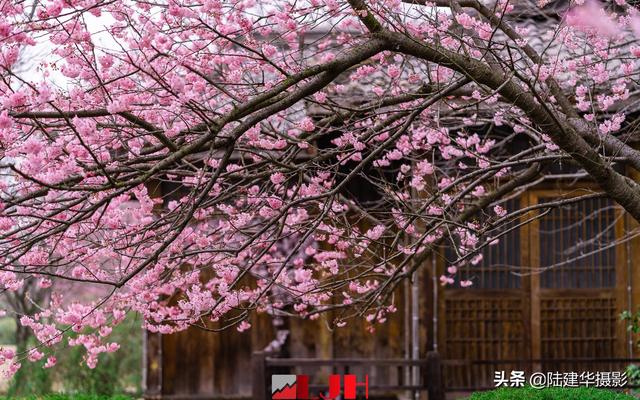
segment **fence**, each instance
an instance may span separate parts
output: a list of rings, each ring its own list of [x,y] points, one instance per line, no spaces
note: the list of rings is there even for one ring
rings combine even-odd
[[[431,351],[426,354],[426,358],[417,360],[399,359],[368,359],[356,358],[334,359],[300,358],[281,358],[271,357],[274,353],[254,352],[252,358],[252,375],[253,400],[265,400],[271,398],[271,376],[274,370],[281,374],[283,370],[292,370],[296,368],[314,367],[319,368],[330,368],[333,373],[339,373],[348,374],[350,369],[356,367],[367,369],[383,367],[394,367],[403,368],[416,367],[420,368],[421,383],[417,385],[413,385],[406,382],[399,381],[394,384],[383,384],[379,385],[372,381],[368,388],[372,393],[383,391],[397,392],[402,391],[424,391],[428,392],[430,400],[445,400],[442,376],[442,366],[440,355],[436,352]],[[320,385],[308,385],[312,389],[320,389]]]
[[[417,385],[399,381],[394,384],[378,384],[371,382],[368,389],[373,392],[425,391],[429,393],[429,400],[444,400],[446,392],[470,392],[495,389],[493,380],[495,371],[523,370],[528,376],[535,371],[547,372],[624,371],[629,364],[640,364],[640,359],[632,358],[572,358],[538,359],[488,360],[458,360],[450,359],[442,360],[437,352],[430,351],[424,359],[415,360],[397,359],[368,359],[356,358],[334,359],[299,358],[281,358],[273,357],[277,353],[254,352],[252,357],[253,371],[253,399],[258,400],[270,399],[271,373],[290,373],[297,368],[330,368],[332,373],[349,374],[351,368],[357,367],[367,369],[386,367],[396,367],[400,368],[415,367],[420,368],[421,383]],[[636,382],[627,382],[626,389],[640,387]],[[314,390],[320,389],[320,385],[309,385]]]

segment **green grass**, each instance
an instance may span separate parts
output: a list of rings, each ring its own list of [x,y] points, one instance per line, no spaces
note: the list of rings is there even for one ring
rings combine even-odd
[[[487,392],[479,392],[472,395],[466,400],[519,400],[523,399],[532,400],[635,400],[635,397],[619,392],[608,390],[583,387],[577,388],[554,388],[536,389],[529,387],[524,388],[502,388]]]

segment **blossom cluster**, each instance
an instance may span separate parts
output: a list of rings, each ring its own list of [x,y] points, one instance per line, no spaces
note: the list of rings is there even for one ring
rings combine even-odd
[[[503,92],[466,79],[453,61],[429,62],[401,51],[402,46],[380,45],[368,31],[372,19],[394,34],[401,34],[458,59],[502,69],[521,90],[554,111],[575,115],[605,140],[625,128],[625,105],[634,89],[640,50],[624,43],[637,32],[638,14],[623,3],[610,10],[593,3],[577,4],[565,18],[533,32],[523,26],[507,29],[514,6],[502,0],[487,14],[386,0],[371,1],[367,10],[343,1],[168,0],[160,1],[47,0],[31,8],[24,2],[3,2],[0,20],[0,157],[0,287],[16,293],[30,280],[53,293],[36,314],[19,316],[19,323],[32,331],[40,344],[23,355],[0,351],[11,375],[24,362],[44,361],[44,368],[54,367],[58,348],[84,346],[87,366],[96,366],[99,354],[116,351],[120,345],[109,340],[111,331],[130,311],[141,314],[144,329],[168,335],[194,325],[250,329],[252,311],[312,319],[339,306],[352,309],[373,328],[395,310],[392,293],[399,279],[408,277],[424,264],[425,257],[446,241],[456,247],[457,258],[438,278],[445,285],[473,286],[473,279],[459,280],[458,271],[483,265],[482,248],[499,240],[487,232],[511,218],[494,190],[520,174],[522,166],[564,156],[557,144],[514,101],[504,101]],[[24,55],[42,48],[47,56],[30,68]],[[346,314],[335,314],[335,327],[347,325]],[[549,41],[542,49],[530,44],[537,36]],[[519,139],[529,150],[515,151]]]

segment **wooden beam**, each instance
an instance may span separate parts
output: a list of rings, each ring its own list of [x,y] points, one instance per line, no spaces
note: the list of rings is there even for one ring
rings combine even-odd
[[[267,400],[267,386],[266,367],[265,360],[266,356],[264,352],[260,351],[257,351],[252,354],[252,398],[255,400]]]

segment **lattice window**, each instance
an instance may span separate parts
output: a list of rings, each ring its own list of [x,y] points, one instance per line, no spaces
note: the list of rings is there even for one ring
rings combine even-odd
[[[617,311],[615,298],[590,298],[580,297],[545,299],[540,301],[541,319],[541,358],[546,359],[609,359],[615,356],[616,343]],[[563,371],[589,370],[595,366],[576,362],[554,362],[542,366],[543,370]]]
[[[574,289],[587,288],[606,288],[615,286],[616,263],[615,244],[615,227],[616,223],[615,206],[611,200],[602,198],[586,200],[556,208],[541,218],[539,223],[540,253],[540,266],[544,271],[540,277],[540,286],[545,289],[566,288]],[[548,198],[539,198],[540,203],[545,203],[554,199]]]
[[[447,334],[445,338],[444,349],[445,356],[450,359],[497,360],[510,360],[525,357],[527,345],[525,332],[524,319],[525,306],[522,298],[495,298],[491,299],[479,297],[473,298],[449,299],[445,300],[446,318],[446,323],[445,327]],[[445,372],[448,387],[464,387],[472,383],[490,386],[495,366],[491,365],[475,365],[470,370],[468,366],[448,366]],[[500,369],[505,369],[507,365],[500,365]]]
[[[616,356],[624,339],[620,337],[618,316],[621,304],[616,300],[616,257],[618,241],[616,230],[621,215],[612,201],[603,198],[584,200],[547,211],[541,208],[542,217],[522,232],[517,228],[504,237],[498,245],[484,249],[484,261],[477,267],[461,268],[457,275],[461,279],[473,279],[475,289],[521,289],[504,291],[476,290],[444,290],[444,308],[441,315],[440,341],[445,357],[450,359],[483,360],[490,362],[454,363],[445,366],[446,385],[455,388],[484,386],[492,387],[493,370],[591,371],[604,370],[617,370],[617,366],[604,362]],[[521,257],[524,253],[531,256],[531,265],[545,269],[537,278],[525,275],[522,285],[518,276],[512,274],[522,268]],[[548,361],[529,363],[509,361],[529,358],[540,358]],[[558,199],[555,195],[539,198],[539,205]],[[520,204],[516,201],[506,205],[508,210],[518,209]],[[455,252],[449,249],[446,254],[449,261],[455,260]],[[596,359],[601,364],[585,363],[584,359]],[[510,275],[516,280],[505,278]]]
[[[522,286],[520,276],[514,273],[519,272],[521,264],[521,234],[520,229],[514,229],[499,238],[496,244],[487,246],[482,249],[483,260],[477,265],[464,265],[457,274],[458,279],[452,287],[459,287],[460,281],[470,280],[474,283],[469,289],[518,289]],[[452,246],[447,246],[445,254],[446,261],[448,266],[458,258],[456,253]],[[517,198],[508,200],[504,206],[508,212],[518,210],[520,206],[520,200]],[[488,234],[494,238],[501,232],[505,232],[517,224],[517,220],[502,226]]]

